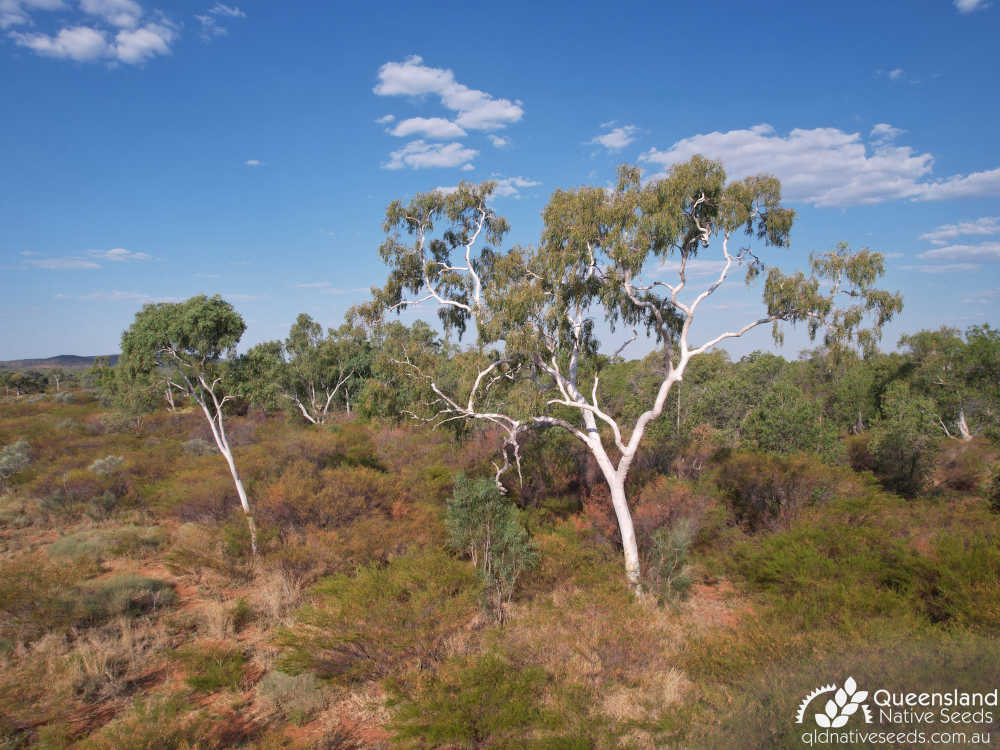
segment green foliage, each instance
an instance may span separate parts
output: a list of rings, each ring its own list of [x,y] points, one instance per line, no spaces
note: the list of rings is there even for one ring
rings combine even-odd
[[[293,675],[277,670],[266,674],[257,685],[258,693],[265,705],[273,712],[297,725],[305,723],[316,713],[325,707],[327,702],[321,681],[311,673]]]
[[[476,610],[476,574],[467,566],[438,551],[423,551],[396,558],[383,567],[372,565],[361,568],[355,577],[340,575],[325,579],[312,590],[309,603],[295,614],[296,624],[281,636],[281,643],[288,648],[284,663],[292,671],[312,670],[322,677],[332,677],[342,681],[365,680],[403,671],[409,666],[428,667],[442,657],[447,637],[467,622]]]
[[[397,746],[414,750],[452,745],[478,748],[513,749],[539,747],[530,740],[536,737],[539,728],[552,721],[540,704],[548,680],[545,671],[538,666],[518,667],[497,654],[488,653],[472,659],[454,659],[440,666],[436,673],[424,679],[416,691],[408,694],[397,690],[393,727]]]
[[[692,572],[689,564],[690,556],[690,547],[696,533],[690,518],[681,518],[672,526],[659,529],[653,536],[650,558],[645,574],[650,588],[655,591],[661,603],[686,599],[693,582]]]
[[[26,440],[21,439],[0,449],[0,490],[4,487],[9,477],[22,470],[31,462],[30,445]]]
[[[87,469],[99,475],[105,476],[116,473],[121,469],[124,464],[124,459],[120,456],[110,455],[102,459],[95,460]]]
[[[957,329],[943,327],[937,331],[923,331],[901,338],[900,346],[904,347],[913,365],[912,382],[915,390],[933,402],[935,415],[951,436],[965,438],[984,429],[995,432],[1000,426],[1000,333],[987,325],[970,327],[963,338]]]
[[[185,681],[193,689],[204,692],[214,692],[221,689],[237,690],[243,675],[246,658],[242,651],[232,645],[224,644],[203,644],[188,647],[179,651],[178,656],[186,671]]]
[[[124,747],[133,750],[197,750],[208,747],[204,740],[208,724],[201,714],[191,714],[191,705],[187,697],[181,694],[173,694],[151,699],[138,698],[128,714],[108,725],[80,744],[81,750],[119,750]]]
[[[744,452],[732,455],[722,463],[715,474],[715,483],[728,503],[737,522],[750,532],[786,527],[807,508],[829,501],[844,491],[857,491],[861,483],[848,473],[824,465],[805,455],[785,456]]]
[[[896,382],[888,387],[882,400],[882,416],[872,428],[872,439],[867,447],[876,460],[876,470],[886,487],[907,496],[915,496],[924,488],[934,466],[934,460],[939,450],[938,437],[940,431],[934,417],[934,405],[926,398],[913,394],[906,383]]]
[[[917,550],[907,540],[903,532],[906,507],[900,500],[871,492],[866,496],[836,501],[821,514],[814,514],[785,531],[748,540],[734,549],[733,568],[757,589],[772,595],[776,616],[789,618],[803,628],[833,625],[849,632],[876,618],[893,618],[930,623],[941,623],[994,633],[1000,626],[1000,553],[987,528],[938,533],[925,553]]]
[[[538,553],[527,531],[520,523],[516,507],[504,496],[500,494],[495,483],[486,479],[472,480],[460,474],[456,479],[453,495],[448,499],[445,524],[449,534],[449,544],[452,549],[469,557],[478,570],[483,583],[486,603],[491,614],[499,621],[504,620],[504,607],[512,600],[520,576],[537,563]]]
[[[93,529],[79,532],[63,537],[50,545],[47,550],[48,556],[53,557],[98,562],[113,556],[144,556],[157,551],[163,546],[166,540],[166,534],[159,526],[145,527],[125,525],[112,528]]]
[[[267,408],[286,408],[296,418],[319,424],[325,423],[336,409],[350,406],[352,394],[356,397],[370,374],[374,354],[371,343],[361,328],[347,324],[336,330],[330,329],[324,338],[321,326],[304,313],[299,315],[286,340],[265,342],[254,346],[236,362],[240,393],[252,401]]]
[[[83,625],[94,625],[119,615],[134,616],[173,604],[176,600],[176,595],[171,585],[163,581],[133,574],[119,574],[108,577],[85,582],[79,586],[79,593],[74,602],[74,622]]]
[[[749,446],[757,450],[771,453],[788,454],[803,452],[813,453],[828,460],[837,457],[839,450],[836,428],[830,422],[824,422],[821,406],[809,398],[793,384],[777,384],[766,394],[763,399],[747,416],[743,426],[742,434]]]

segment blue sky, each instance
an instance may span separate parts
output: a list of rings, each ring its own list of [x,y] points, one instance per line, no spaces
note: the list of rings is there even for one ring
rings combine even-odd
[[[770,171],[782,179],[787,203],[799,212],[790,247],[764,259],[791,269],[841,240],[887,253],[887,287],[903,291],[906,308],[884,339],[891,348],[900,333],[930,327],[994,322],[1000,305],[1000,146],[997,142],[1000,9],[980,0],[912,0],[878,3],[520,3],[492,4],[176,2],[160,7],[137,0],[0,0],[0,164],[0,359],[117,351],[120,334],[143,303],[218,292],[234,303],[248,321],[247,344],[283,336],[299,311],[333,327],[386,276],[377,252],[386,203],[465,180],[497,179],[503,187],[494,207],[512,222],[509,244],[537,242],[546,197],[556,188],[609,183],[619,162],[639,163],[650,176],[697,152],[722,159],[731,176]],[[754,317],[759,296],[738,283],[725,286],[701,323],[706,334]],[[771,343],[763,332],[731,348],[738,353]],[[805,341],[792,336],[782,353],[791,357]]]

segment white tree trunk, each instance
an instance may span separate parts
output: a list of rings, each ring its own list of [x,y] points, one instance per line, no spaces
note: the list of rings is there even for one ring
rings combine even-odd
[[[256,524],[250,506],[247,494],[238,473],[232,451],[229,445],[222,422],[221,408],[217,410],[218,424],[213,418],[208,404],[201,400],[199,402],[208,421],[217,446],[224,457],[230,470],[248,527],[251,539],[252,559],[256,562],[258,554]]]
[[[622,540],[626,578],[630,589],[637,593],[641,591],[641,575],[639,555],[633,523],[627,501],[624,484],[624,478],[616,475],[612,477],[606,477]]]
[[[972,439],[972,435],[967,423],[964,409],[960,409],[957,423],[962,441],[967,441]]]

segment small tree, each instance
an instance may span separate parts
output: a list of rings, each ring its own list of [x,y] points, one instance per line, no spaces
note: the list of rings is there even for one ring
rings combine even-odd
[[[166,386],[182,396],[190,399],[200,407],[209,425],[216,444],[225,459],[233,480],[250,533],[252,553],[255,560],[257,555],[257,531],[247,494],[239,476],[224,424],[225,406],[233,399],[232,386],[227,376],[226,367],[235,354],[235,348],[245,329],[244,321],[230,304],[217,295],[211,298],[201,295],[180,303],[162,303],[146,305],[136,316],[133,325],[122,334],[122,355],[119,365],[130,378],[156,375],[165,378]]]
[[[331,407],[339,401],[350,411],[350,393],[357,390],[370,369],[371,349],[362,331],[346,324],[337,330],[330,329],[324,338],[322,326],[305,313],[299,315],[286,340],[265,342],[252,347],[240,361],[241,391],[255,402],[270,406],[289,405],[311,424],[325,424],[331,413]]]
[[[878,471],[889,488],[904,495],[915,496],[924,488],[928,477],[934,468],[934,460],[938,450],[937,437],[940,433],[934,415],[934,405],[929,399],[912,393],[910,387],[905,382],[896,382],[889,385],[882,399],[882,415],[873,427],[869,449],[876,459]]]
[[[537,551],[528,533],[518,520],[516,507],[497,490],[496,484],[488,479],[472,480],[462,476],[457,479],[452,497],[447,502],[446,527],[449,533],[449,546],[454,550],[468,556],[480,574],[488,607],[497,621],[503,622],[505,608],[511,601],[520,576],[537,562]]]
[[[995,421],[1000,393],[997,376],[1000,372],[1000,334],[988,326],[970,327],[964,342],[959,330],[945,326],[936,331],[924,331],[901,337],[900,346],[906,348],[914,367],[913,378],[915,386],[933,401],[935,418],[947,437],[970,440],[978,429]]]
[[[450,195],[437,191],[417,195],[407,206],[395,201],[387,209],[384,227],[389,236],[379,250],[391,273],[367,312],[373,317],[425,302],[436,304],[445,327],[462,334],[471,323],[476,329],[476,369],[451,389],[415,365],[412,373],[424,381],[434,405],[426,418],[437,421],[484,420],[504,430],[504,460],[497,470],[497,482],[510,465],[519,466],[519,442],[528,430],[553,427],[567,430],[590,450],[608,485],[622,541],[627,581],[633,589],[640,589],[640,559],[624,484],[648,426],[663,413],[670,390],[681,381],[691,359],[763,325],[772,325],[776,341],[781,341],[780,323],[805,324],[811,338],[822,332],[827,346],[855,345],[864,351],[874,350],[882,326],[901,308],[901,298],[873,286],[883,271],[882,255],[866,250],[854,253],[847,246],[810,258],[809,271],[789,274],[765,265],[749,244],[735,250],[729,242],[740,233],[764,247],[786,247],[795,212],[782,206],[778,179],[762,175],[728,183],[721,163],[696,157],[673,167],[667,177],[642,185],[638,168],[622,166],[615,188],[593,187],[555,191],[543,213],[545,229],[538,248],[514,248],[503,254],[496,250],[509,226],[488,203],[496,184],[462,185]],[[628,429],[602,405],[600,366],[595,328],[597,314],[613,326],[623,323],[633,328],[632,343],[643,329],[662,358],[662,378],[653,398]],[[693,345],[692,325],[700,308],[739,267],[745,270],[748,283],[765,272],[762,315]],[[704,288],[688,295],[692,262],[715,243],[720,271]],[[669,267],[677,273],[673,283],[656,278]],[[869,315],[874,319],[870,329],[861,325]]]

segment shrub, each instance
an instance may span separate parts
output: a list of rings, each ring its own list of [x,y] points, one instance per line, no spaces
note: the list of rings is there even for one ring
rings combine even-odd
[[[312,670],[321,676],[350,681],[382,677],[410,664],[426,667],[443,657],[447,637],[468,621],[476,609],[475,573],[467,566],[438,551],[425,551],[397,558],[384,567],[372,565],[360,569],[356,577],[338,575],[320,582],[311,593],[311,602],[296,613],[296,624],[281,637],[281,643],[290,649],[283,662],[293,672]]]
[[[9,477],[26,467],[31,461],[29,444],[25,439],[21,439],[0,449],[0,489],[2,489]]]
[[[939,445],[939,427],[934,420],[935,406],[929,399],[911,393],[907,384],[895,381],[887,388],[882,400],[882,416],[873,427],[869,449],[876,460],[876,470],[886,487],[905,496],[913,497],[923,490],[933,469]]]
[[[121,574],[86,582],[80,585],[75,603],[76,613],[74,619],[80,625],[95,625],[117,615],[135,616],[173,603],[176,599],[176,595],[172,587],[166,582],[133,574]]]
[[[671,526],[659,529],[653,536],[652,549],[646,567],[646,574],[649,586],[657,595],[661,603],[686,598],[693,582],[689,560],[689,551],[694,535],[694,526],[689,518],[681,518]]]
[[[322,689],[322,682],[311,672],[293,676],[281,671],[272,671],[263,677],[258,685],[258,693],[262,701],[269,710],[298,725],[305,723],[313,715],[325,707],[327,701]]]
[[[995,449],[984,439],[978,438],[971,441],[948,441],[941,452],[935,472],[935,482],[947,488],[958,492],[975,493],[987,488],[990,480],[991,468],[998,463]]]
[[[191,688],[204,692],[213,692],[225,688],[236,690],[242,678],[246,657],[239,649],[227,644],[202,644],[188,647],[179,651],[178,656],[187,673],[185,680]]]
[[[119,750],[124,747],[133,750],[194,750],[205,747],[203,740],[207,729],[207,723],[200,713],[191,713],[191,706],[186,697],[179,693],[149,700],[137,699],[130,713],[106,726],[80,744],[81,750]]]
[[[74,559],[89,559],[98,562],[112,556],[135,556],[140,557],[158,550],[166,542],[166,534],[160,527],[122,526],[108,529],[95,529],[79,532],[62,538],[50,545],[47,551],[50,557],[60,557]]]
[[[495,653],[472,658],[454,659],[444,664],[411,695],[397,691],[392,729],[400,746],[408,748],[426,748],[448,746],[487,748],[529,748],[539,729],[553,721],[539,705],[548,679],[544,670],[536,666],[519,668]]]
[[[754,453],[739,453],[732,456],[721,465],[715,476],[716,485],[729,504],[738,523],[751,532],[767,529],[786,528],[807,507],[827,502],[840,492],[858,490],[860,483],[853,477],[847,477],[841,472],[805,455],[782,456]]]
[[[483,584],[486,605],[498,622],[503,620],[505,606],[511,601],[519,579],[524,572],[537,564],[538,552],[528,533],[520,523],[517,510],[510,500],[500,494],[494,482],[486,479],[474,480],[458,476],[452,497],[447,501],[446,527],[450,535],[449,544],[451,548],[468,556],[479,572]]]
[[[101,476],[105,476],[113,474],[119,471],[124,463],[124,459],[120,456],[109,455],[102,459],[95,460],[87,469]]]
[[[54,395],[54,401],[61,404],[67,404],[73,402],[73,395],[68,391],[61,391]]]
[[[186,455],[193,456],[206,456],[218,453],[217,447],[212,443],[206,440],[199,438],[193,438],[182,443],[181,448]]]
[[[743,424],[741,432],[743,440],[755,449],[763,452],[787,454],[802,452],[808,452],[829,460],[837,458],[839,451],[836,426],[829,420],[824,421],[821,405],[808,397],[797,387],[788,383],[777,383],[763,398],[759,405],[749,412]]]

